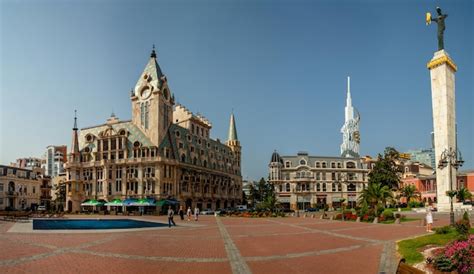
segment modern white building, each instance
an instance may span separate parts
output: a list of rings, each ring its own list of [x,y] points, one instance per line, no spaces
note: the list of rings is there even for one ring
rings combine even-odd
[[[42,164],[42,169],[43,167],[46,176],[54,177],[61,173],[65,173],[65,164],[67,161],[67,146],[65,145],[57,146],[51,145],[47,147],[47,150],[44,156],[44,160]]]

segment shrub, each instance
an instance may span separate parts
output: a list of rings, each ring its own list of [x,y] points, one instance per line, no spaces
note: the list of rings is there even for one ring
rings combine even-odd
[[[382,215],[386,221],[387,220],[394,219],[394,214],[392,209],[385,209],[382,214]]]
[[[408,204],[409,207],[412,208],[422,207],[425,205],[421,202],[415,201],[410,201]]]
[[[435,233],[438,234],[447,234],[451,232],[452,231],[452,227],[448,225],[449,226],[446,226],[434,228]]]
[[[433,266],[437,269],[444,272],[450,272],[455,269],[454,268],[453,264],[452,264],[450,259],[443,254],[439,255],[433,259]]]
[[[395,213],[395,218],[398,218],[396,219],[401,218],[401,214],[399,213]]]
[[[462,220],[457,221],[454,226],[459,235],[461,239],[466,239],[469,234],[470,226],[469,220],[461,219]]]

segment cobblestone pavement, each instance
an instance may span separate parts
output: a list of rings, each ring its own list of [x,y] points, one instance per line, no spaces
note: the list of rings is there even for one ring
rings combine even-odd
[[[162,273],[351,273],[391,273],[396,265],[394,241],[423,234],[425,230],[418,221],[403,223],[399,225],[375,224],[321,220],[317,218],[238,218],[202,216],[198,222],[177,221],[177,227],[143,231],[104,233],[59,233],[55,234],[33,233],[15,233],[7,231],[15,224],[8,222],[0,221],[0,273],[143,273],[147,272]],[[166,222],[165,217],[143,217],[143,219]],[[447,216],[439,216],[437,225],[447,223]]]

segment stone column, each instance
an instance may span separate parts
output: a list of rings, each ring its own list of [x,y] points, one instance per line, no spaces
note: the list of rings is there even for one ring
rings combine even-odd
[[[436,166],[439,163],[442,152],[449,148],[456,149],[456,136],[455,125],[456,121],[455,114],[455,74],[457,67],[444,49],[436,52],[427,66],[430,71],[431,81],[433,119],[434,139]],[[450,190],[450,184],[452,181],[452,190],[456,189],[456,170],[449,166],[442,169],[436,167],[437,201],[437,205],[438,211],[446,212],[450,211],[450,198],[446,195],[446,191]]]

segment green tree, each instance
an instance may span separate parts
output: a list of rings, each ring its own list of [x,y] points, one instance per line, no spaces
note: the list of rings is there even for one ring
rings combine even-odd
[[[56,197],[54,201],[55,209],[58,211],[62,211],[64,210],[64,206],[66,199],[66,185],[65,183],[61,183],[59,184],[54,186],[53,189],[54,187],[53,191],[55,191],[55,195]]]
[[[396,163],[396,162],[399,157],[399,153],[393,148],[387,147],[384,152],[383,157],[380,153],[378,156],[378,160],[376,161],[372,170],[368,175],[369,179],[369,183],[381,184],[388,187],[393,190],[395,190],[399,188],[401,169]]]
[[[416,198],[420,197],[420,193],[419,193],[414,185],[407,185],[400,190],[401,196],[406,198],[407,200],[407,204],[412,198]]]
[[[393,199],[393,193],[391,189],[387,185],[383,185],[380,183],[370,183],[369,181],[368,187],[364,189],[359,197],[358,203],[362,206],[366,203],[366,204],[375,209],[376,215],[378,215],[379,208],[384,207],[387,202]]]
[[[242,193],[242,205],[247,205],[248,203],[247,197],[245,192],[243,190]]]
[[[463,187],[458,190],[456,196],[459,201],[464,202],[466,201],[464,200],[470,199],[472,197],[472,193],[466,188]]]

